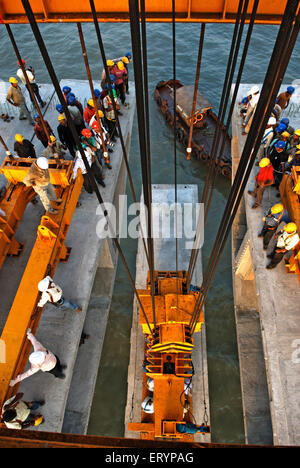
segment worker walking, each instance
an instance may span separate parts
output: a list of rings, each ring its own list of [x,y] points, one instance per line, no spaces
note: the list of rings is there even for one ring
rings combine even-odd
[[[25,429],[32,426],[37,426],[43,423],[44,419],[41,414],[37,414],[31,413],[46,403],[43,401],[34,401],[30,402],[26,401],[22,401],[24,394],[22,393],[18,393],[7,400],[2,407],[1,418],[7,428],[20,430]]]
[[[282,231],[275,235],[276,238],[278,238],[273,250],[267,257],[271,259],[271,262],[267,265],[266,269],[272,269],[276,267],[280,262],[283,258],[285,254],[295,248],[299,242],[300,238],[297,232],[297,227],[294,222],[290,222],[284,226]]]
[[[57,214],[56,210],[52,208],[51,201],[54,201],[58,204],[62,202],[63,199],[57,198],[54,187],[50,182],[49,165],[48,159],[44,157],[39,157],[31,166],[28,173],[23,182],[27,186],[32,186],[34,190],[39,196],[42,203],[46,211],[52,214]]]
[[[30,124],[34,125],[34,122],[28,109],[26,105],[25,99],[23,95],[20,87],[19,87],[17,79],[13,77],[9,77],[9,81],[11,85],[8,91],[6,98],[7,101],[12,105],[19,108],[19,120],[23,120],[28,118]]]
[[[35,81],[35,74],[34,70],[32,66],[25,68],[25,70],[27,76],[32,90],[36,96],[39,103],[41,107],[44,107],[46,104],[42,99],[39,92],[39,87]],[[34,103],[33,99],[30,92],[25,78],[21,67],[20,62],[18,62],[19,67],[20,67],[17,71],[17,75],[21,80],[28,90],[31,102]],[[26,65],[26,61],[22,59],[22,64],[23,62],[24,68]]]
[[[258,173],[255,177],[255,186],[253,191],[248,191],[249,194],[255,198],[255,202],[252,208],[254,209],[260,206],[262,202],[264,191],[266,187],[272,185],[274,181],[273,170],[272,164],[268,158],[262,158],[259,164],[260,169]]]
[[[43,293],[38,303],[38,307],[44,307],[47,302],[48,302],[59,308],[63,310],[73,310],[77,312],[81,312],[82,308],[66,299],[63,294],[63,292],[61,288],[53,282],[53,279],[49,276],[44,277],[38,284],[38,290]]]
[[[62,371],[67,367],[62,365],[61,364],[59,358],[52,352],[48,349],[43,346],[34,336],[31,332],[31,329],[27,329],[27,338],[32,344],[34,350],[29,356],[29,361],[31,365],[30,369],[10,381],[10,386],[13,386],[34,374],[40,371],[50,373],[57,378],[62,379],[66,378]]]
[[[29,140],[25,139],[24,138],[22,134],[16,134],[15,137],[14,150],[19,157],[22,158],[36,158],[36,154],[34,146]]]
[[[285,210],[282,202],[274,205],[269,209],[265,212],[265,216],[263,218],[264,223],[263,227],[261,231],[258,235],[258,237],[263,237],[263,246],[264,250],[267,250],[269,243],[281,222],[289,223],[290,219],[287,210]]]

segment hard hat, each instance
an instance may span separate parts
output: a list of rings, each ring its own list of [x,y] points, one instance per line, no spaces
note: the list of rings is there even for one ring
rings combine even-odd
[[[47,290],[50,284],[50,279],[47,277],[43,278],[38,284],[38,290],[41,292],[43,292]]]
[[[287,88],[287,92],[290,94],[293,94],[295,90],[296,89],[292,86],[288,86]]]
[[[56,110],[60,113],[63,113],[63,108],[61,104],[57,104],[56,106]]]
[[[34,424],[34,426],[39,426],[43,421],[43,416],[41,415],[40,414],[39,418],[35,419]]]
[[[250,90],[250,94],[254,94],[259,93],[259,87],[256,85],[254,85]]]
[[[21,59],[23,65],[27,64],[25,63],[27,62],[23,59]],[[19,60],[18,62],[18,66],[21,66],[21,64]]]
[[[289,125],[289,118],[284,118],[280,120],[280,124],[281,123],[287,126]]]
[[[287,128],[288,127],[284,124],[280,123],[276,128],[277,129],[275,129],[277,133],[280,133],[286,130]]]
[[[116,80],[116,78],[114,74],[110,74],[109,77],[111,82],[114,83]]]
[[[40,365],[44,362],[45,358],[45,353],[42,351],[36,351],[32,353],[31,353],[29,357],[29,362],[32,364],[36,365]]]
[[[128,64],[129,62],[129,60],[125,55],[122,59],[123,63],[124,63]]]
[[[16,134],[15,136],[15,140],[18,142],[22,142],[24,139],[23,135],[19,134]]]
[[[97,121],[95,120],[92,124],[92,128],[97,131],[98,129],[99,131],[99,126]]]
[[[270,164],[270,160],[267,158],[262,158],[259,163],[259,166],[262,168],[266,167]]]
[[[92,135],[91,131],[88,129],[86,128],[81,131],[81,135],[87,138],[90,138]]]
[[[295,146],[297,147],[296,148],[300,150],[300,144],[299,144]]]
[[[294,132],[294,136],[295,135],[300,137],[300,129],[296,129]]]
[[[65,115],[66,114],[63,113],[59,114],[58,119],[58,121],[61,121],[66,119]]]
[[[119,61],[117,64],[117,66],[119,70],[123,70],[124,69],[124,65],[123,61]]]
[[[147,413],[154,413],[154,409],[153,400],[152,396],[147,396],[142,403],[142,409]]]
[[[274,147],[277,149],[285,149],[286,145],[286,143],[284,141],[280,140],[278,141],[274,144]]]
[[[273,205],[271,208],[271,213],[273,214],[277,214],[283,211],[284,209],[284,207],[282,203],[280,203]]]
[[[72,95],[71,96],[71,92],[67,97],[68,104],[71,105],[75,103],[76,101],[76,97]]]
[[[130,60],[132,56],[131,52],[129,52],[124,55]]]
[[[103,118],[104,116],[104,114],[102,110],[98,110],[98,114],[100,118]]]
[[[111,60],[107,60],[106,65],[107,63],[107,67],[111,67],[114,66],[114,62]]]
[[[293,233],[293,232],[297,231],[297,227],[295,223],[294,222],[290,222],[285,225],[283,229],[285,229],[283,230],[289,233]]]
[[[94,93],[96,98],[97,98],[101,96],[101,91],[98,89],[94,89]]]
[[[13,84],[17,84],[18,82],[16,78],[12,77],[10,77],[9,80],[9,82]]]
[[[89,99],[88,101],[88,105],[92,107],[94,107],[94,103],[93,99]]]
[[[54,142],[56,141],[56,137],[54,135],[50,135],[50,139],[53,143]]]
[[[276,120],[275,117],[270,117],[267,124],[270,125],[275,125],[276,124]]]
[[[147,387],[152,393],[154,390],[154,379],[153,379],[149,377],[147,380]]]
[[[36,162],[39,168],[40,168],[44,170],[48,169],[49,166],[48,159],[44,157],[41,157],[37,158]]]
[[[63,93],[66,94],[70,93],[71,89],[69,86],[64,86],[62,89]]]
[[[283,131],[281,134],[281,136],[286,137],[288,138],[290,135],[287,131]]]
[[[40,118],[39,114],[34,114],[33,118],[34,120],[39,119],[40,119]]]

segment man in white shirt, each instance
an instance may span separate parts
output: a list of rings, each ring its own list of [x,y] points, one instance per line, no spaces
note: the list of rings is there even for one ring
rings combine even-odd
[[[55,284],[50,276],[46,276],[45,278],[38,283],[38,290],[43,293],[38,303],[38,307],[43,307],[48,302],[59,308],[66,310],[70,309],[79,312],[83,311],[78,305],[74,304],[66,299],[63,295],[63,291],[59,286]]]
[[[46,104],[42,99],[39,92],[39,88],[36,82],[35,81],[35,75],[33,67],[29,66],[31,67],[25,68],[26,73],[32,90],[36,96],[39,103],[41,107],[44,107]],[[30,99],[33,104],[33,100],[29,89],[28,88],[20,63],[19,61],[18,63],[19,67],[20,67],[17,71],[17,75],[21,80],[22,82],[26,87],[29,93]],[[26,61],[22,59],[22,64],[23,62],[24,67],[26,67]]]
[[[84,163],[79,150],[77,150],[75,155],[73,173],[73,179],[75,179],[77,174],[78,169],[80,168],[84,179],[84,186],[85,190],[89,193],[93,193],[93,188],[91,183]],[[90,147],[83,143],[80,143],[83,149],[86,157],[93,173],[97,182],[103,187],[105,187],[105,184],[103,180],[101,171],[98,167],[95,161],[95,157],[94,153]]]
[[[299,242],[299,236],[297,232],[297,227],[294,222],[290,222],[285,225],[282,231],[275,235],[278,239],[272,252],[267,257],[271,259],[271,262],[267,265],[266,269],[271,269],[275,268],[282,259],[287,252],[295,248]]]

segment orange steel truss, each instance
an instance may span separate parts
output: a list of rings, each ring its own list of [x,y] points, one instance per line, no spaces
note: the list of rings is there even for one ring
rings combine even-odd
[[[238,8],[238,0],[213,0],[205,2],[201,0],[176,0],[176,22],[185,22],[230,23],[235,21]],[[30,4],[38,22],[90,22],[92,19],[89,0],[31,0]],[[129,21],[129,11],[128,0],[115,0],[112,2],[105,2],[101,0],[95,0],[95,7],[99,22],[125,22]],[[274,0],[261,0],[259,3],[256,22],[263,24],[280,24],[283,13],[286,5],[286,1]],[[149,22],[170,22],[172,19],[172,0],[145,0],[146,20]],[[13,23],[27,23],[28,21],[20,0],[0,0],[0,14],[4,22]],[[248,10],[248,21],[252,10],[253,0],[250,0]]]
[[[128,424],[129,431],[141,432],[141,438],[151,440],[156,438],[175,439],[189,441],[193,441],[193,435],[179,433],[176,428],[177,423],[193,422],[189,419],[192,412],[192,398],[184,395],[185,379],[191,379],[193,375],[192,359],[193,341],[190,331],[189,325],[199,292],[185,292],[185,272],[164,272],[160,271],[155,273],[155,308],[156,324],[153,323],[152,304],[152,298],[150,290],[149,272],[148,274],[147,289],[138,291],[147,319],[140,313],[140,322],[145,338],[145,360],[144,365],[146,370],[143,376],[143,399],[152,394],[147,387],[147,381],[149,377],[154,380],[154,390],[153,395],[154,413],[150,414],[141,410],[141,422]],[[194,332],[200,332],[203,322],[203,313],[202,311]],[[185,404],[188,404],[189,412],[184,412]],[[147,320],[150,326],[152,335],[149,331]]]
[[[33,248],[1,336],[1,340],[5,345],[6,363],[0,363],[0,407],[11,396],[16,393],[16,387],[9,387],[9,381],[24,371],[30,350],[31,344],[26,338],[26,329],[31,328],[34,333],[37,329],[42,309],[37,307],[40,294],[37,287],[38,282],[48,274],[53,275],[59,261],[68,261],[70,250],[65,245],[65,241],[83,184],[83,177],[80,170],[75,180],[72,180],[73,161],[64,161],[60,163],[55,160],[49,160],[50,177],[55,187],[57,195],[63,200],[57,209],[58,213],[54,215],[45,214],[42,218],[37,231],[36,241]],[[2,167],[4,174],[16,182],[20,181],[26,174],[30,165],[30,160],[25,160],[18,159],[18,164],[6,159]]]

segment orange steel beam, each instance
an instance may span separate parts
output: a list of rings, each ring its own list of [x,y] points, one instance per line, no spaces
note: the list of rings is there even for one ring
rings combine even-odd
[[[206,2],[199,0],[176,0],[176,22],[235,23],[239,0],[213,0]],[[31,0],[30,4],[35,15],[37,22],[92,22],[89,0]],[[99,22],[129,22],[129,14],[128,0],[115,0],[111,2],[104,2],[100,0],[95,0],[95,6]],[[280,24],[287,1],[273,0],[260,0],[258,9],[256,23],[267,24]],[[145,0],[146,20],[150,22],[172,22],[172,0]],[[25,15],[21,0],[0,0],[0,18],[6,23],[27,23],[28,19]],[[250,13],[254,2],[250,0],[246,22],[250,20]]]
[[[38,282],[48,274],[53,276],[58,262],[68,258],[68,251],[65,245],[65,240],[77,203],[83,184],[83,176],[79,170],[75,180],[63,189],[56,189],[63,200],[62,204],[58,207],[58,214],[50,216],[43,216],[37,232],[37,238],[10,311],[0,339],[5,345],[6,363],[0,363],[0,407],[11,396],[16,393],[16,386],[10,388],[9,381],[24,371],[30,350],[31,344],[26,338],[26,332],[29,327],[35,332],[43,309],[37,307],[40,294],[37,288]],[[72,167],[73,163],[65,160],[66,164]]]

